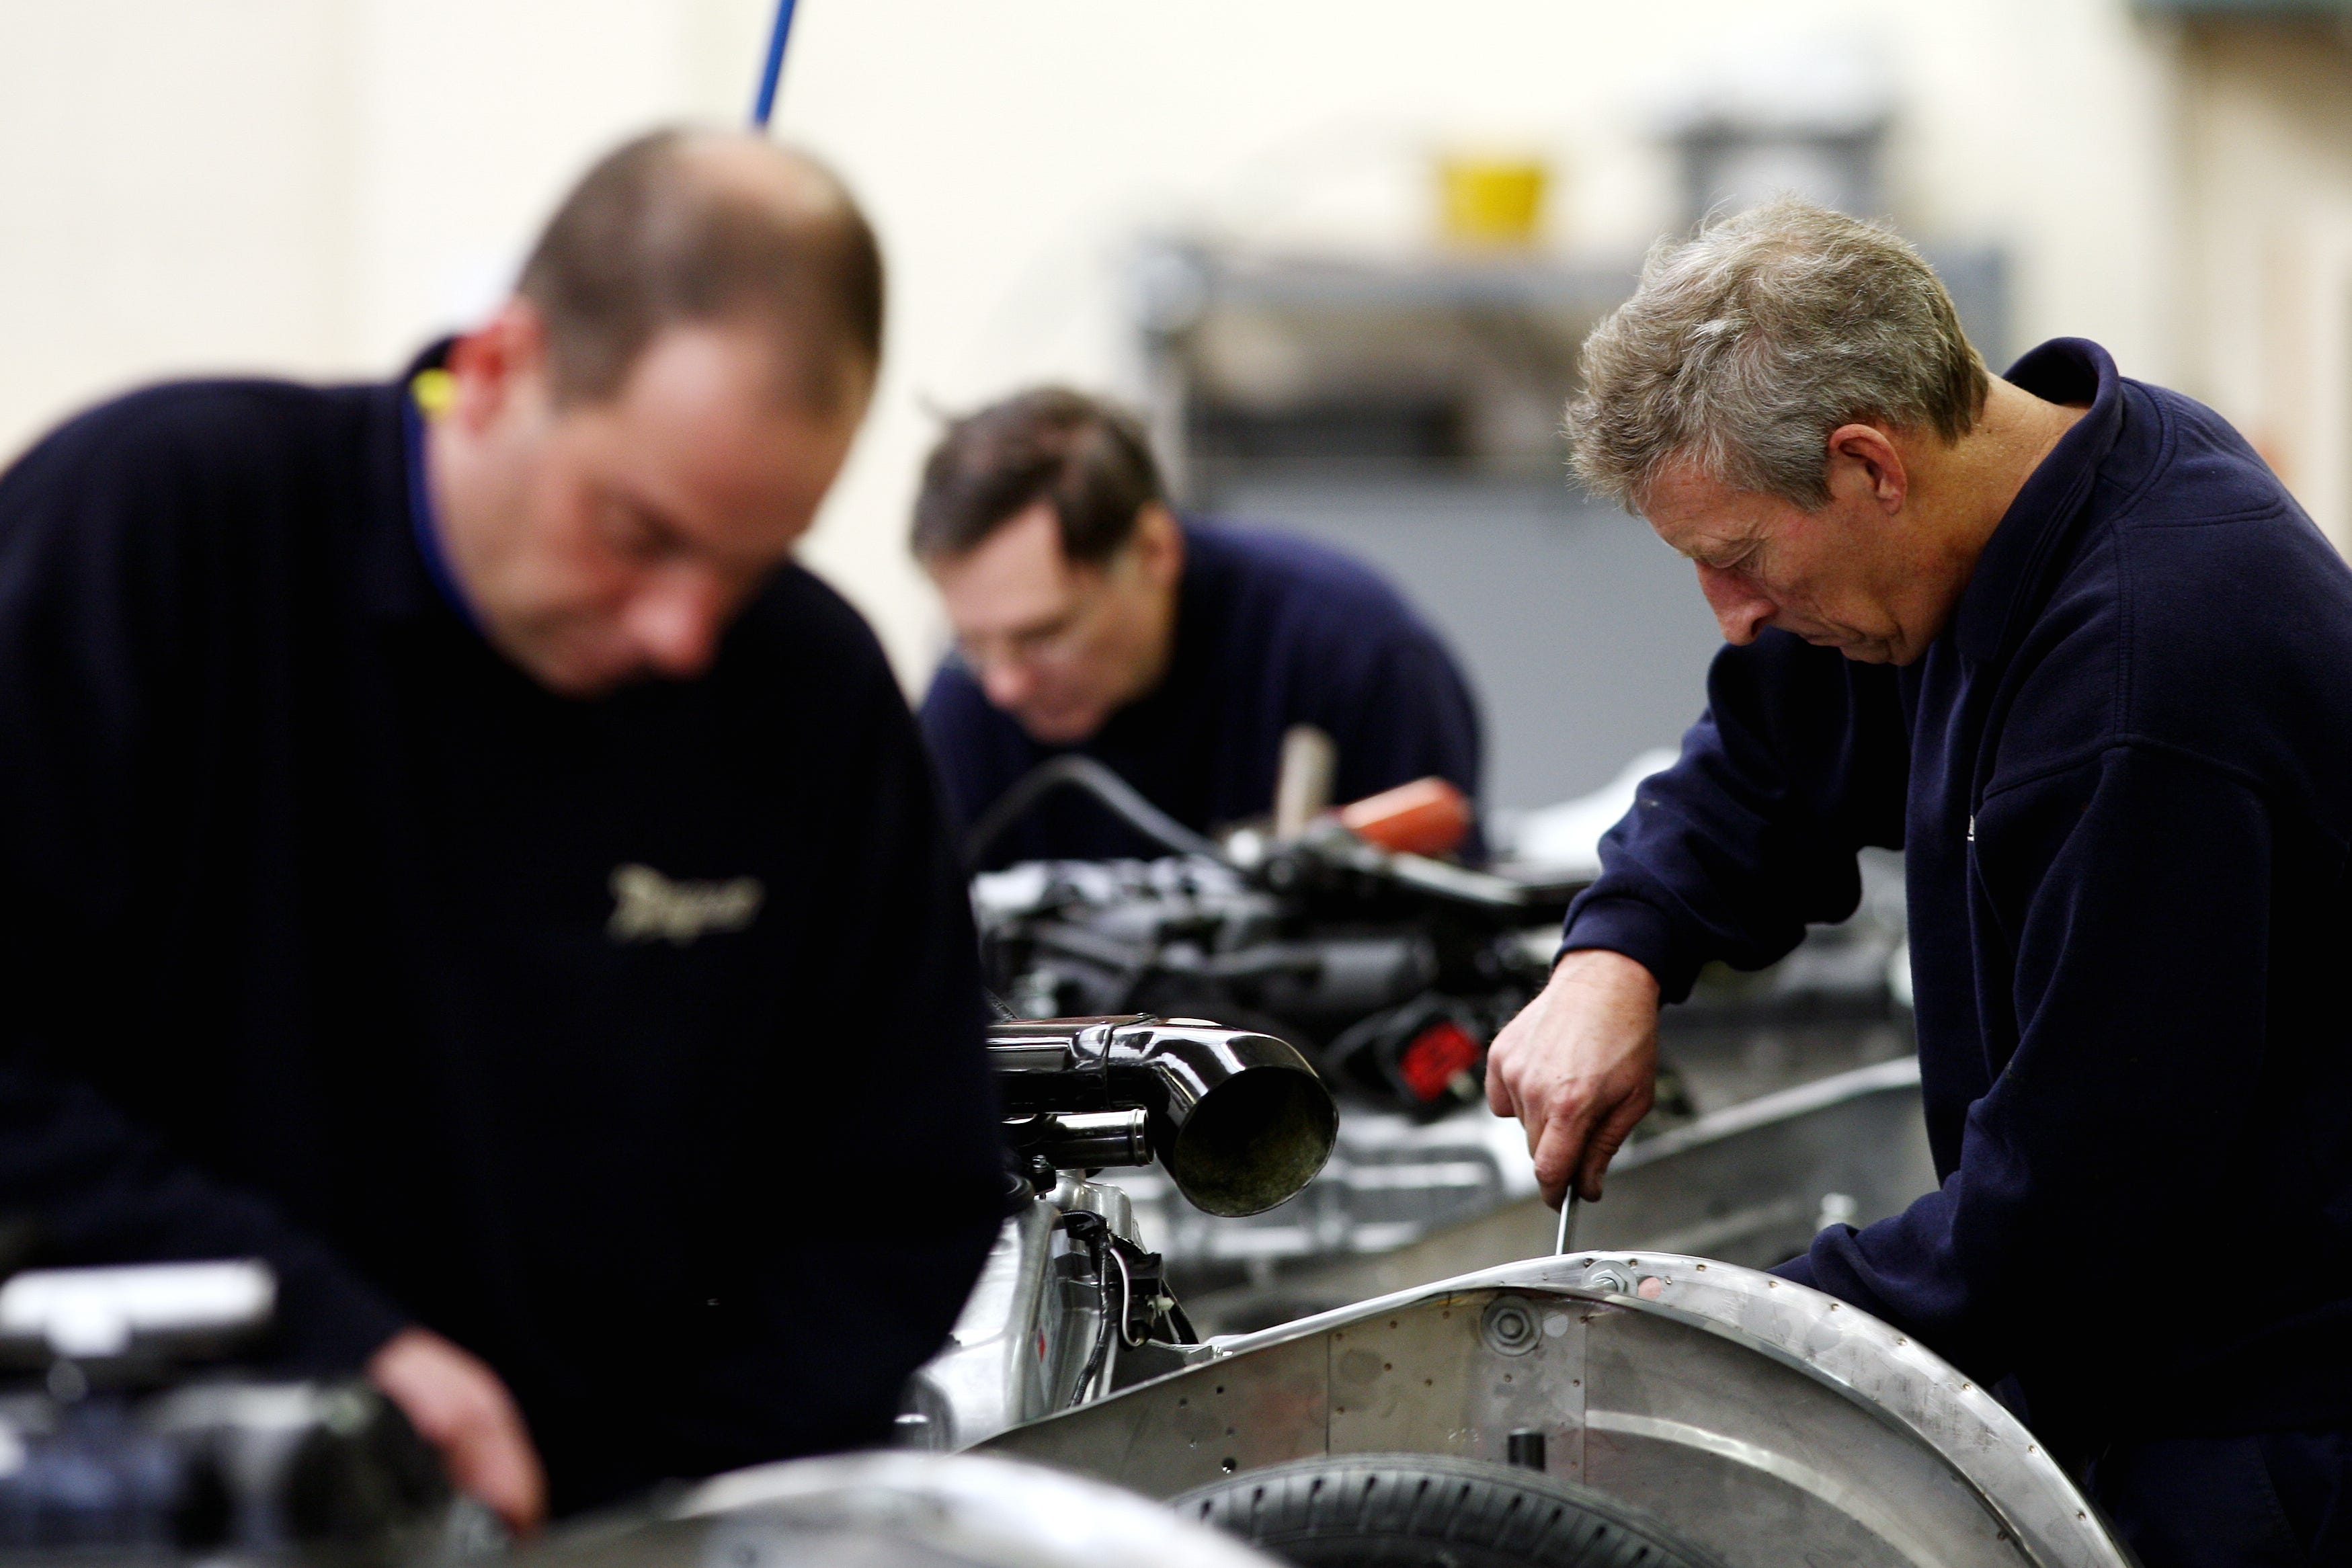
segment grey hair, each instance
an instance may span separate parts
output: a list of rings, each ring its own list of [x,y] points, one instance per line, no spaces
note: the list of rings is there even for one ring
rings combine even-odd
[[[1784,195],[1747,213],[1707,225],[1689,239],[1660,241],[1647,256],[1637,293],[1593,329],[1580,353],[1583,390],[1568,406],[1565,425],[1575,471],[1591,489],[1635,509],[1666,465],[1692,461],[1702,475],[1738,489],[1777,496],[1810,511],[1828,503],[1826,441],[1840,424],[1867,421],[1956,441],[1973,428],[1990,391],[1986,368],[1962,330],[1948,292],[1916,249],[1892,231]]]

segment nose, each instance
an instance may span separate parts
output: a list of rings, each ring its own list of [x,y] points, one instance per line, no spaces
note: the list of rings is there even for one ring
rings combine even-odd
[[[625,629],[646,663],[659,674],[674,678],[692,678],[704,673],[713,661],[728,612],[728,594],[700,573],[683,569],[664,575],[649,584],[631,601],[625,618]]]
[[[1017,709],[1034,695],[1036,682],[1024,661],[999,657],[983,665],[982,682],[984,693],[991,704],[1001,710]]]
[[[1714,613],[1726,642],[1737,645],[1749,644],[1778,611],[1778,606],[1738,573],[1701,562],[1696,568],[1702,591]]]

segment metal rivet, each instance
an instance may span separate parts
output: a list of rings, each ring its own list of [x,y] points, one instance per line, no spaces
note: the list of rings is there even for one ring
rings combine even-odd
[[[1498,1354],[1514,1356],[1524,1355],[1533,1350],[1542,1335],[1535,1315],[1523,1301],[1505,1297],[1495,1301],[1486,1309],[1481,1322],[1482,1336],[1488,1347]]]

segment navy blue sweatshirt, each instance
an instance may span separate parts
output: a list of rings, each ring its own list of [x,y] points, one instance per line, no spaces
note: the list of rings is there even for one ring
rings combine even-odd
[[[1476,800],[1481,766],[1478,716],[1467,685],[1444,644],[1381,577],[1341,553],[1292,536],[1187,521],[1175,640],[1167,675],[1153,691],[1113,715],[1095,736],[1076,747],[1047,747],[1031,739],[1013,718],[991,706],[971,672],[952,657],[936,674],[920,715],[955,813],[967,827],[1038,763],[1073,750],[1102,761],[1178,821],[1203,832],[1270,812],[1284,733],[1297,723],[1320,727],[1337,744],[1334,799],[1346,802],[1423,776],[1442,775]],[[1165,852],[1086,797],[1066,790],[1048,797],[997,841],[980,870],[1031,859],[1150,856]]]
[[[97,410],[53,434],[0,478],[0,1214],[34,1216],[59,1262],[257,1255],[281,1278],[280,1356],[306,1367],[353,1369],[404,1323],[424,1323],[484,1355],[518,1396],[564,1511],[658,1480],[884,1437],[902,1380],[943,1338],[994,1232],[1001,1180],[967,905],[919,738],[870,632],[843,601],[797,568],[784,570],[731,629],[705,679],[651,683],[593,703],[552,696],[492,652],[434,587],[412,530],[400,389],[245,382],[164,386]]]
[[[1922,1078],[1939,1190],[1868,1228],[1832,1228],[1785,1271],[1905,1328],[1986,1383],[2013,1376],[2037,1427],[2075,1455],[2114,1437],[2352,1424],[2352,1019],[2342,989],[2352,937],[2352,573],[2235,431],[2189,398],[2125,379],[2096,345],[2061,339],[2021,360],[2008,379],[2044,398],[2090,408],[2032,476],[1991,537],[1948,628],[1910,667],[1864,666],[1775,631],[1717,657],[1706,714],[1604,843],[1605,874],[1570,912],[1566,945],[1628,953],[1679,1000],[1706,959],[1759,967],[1856,905],[1859,845],[1905,850]]]

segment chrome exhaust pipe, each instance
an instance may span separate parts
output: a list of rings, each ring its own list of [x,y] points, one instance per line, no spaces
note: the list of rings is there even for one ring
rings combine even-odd
[[[1110,1122],[1093,1119],[1104,1113],[1142,1111],[1150,1151],[1190,1203],[1213,1215],[1239,1218],[1273,1207],[1301,1191],[1327,1162],[1336,1141],[1339,1112],[1328,1088],[1297,1049],[1270,1035],[1229,1030],[1198,1020],[1165,1020],[1139,1016],[1012,1021],[990,1028],[988,1048],[1008,1117],[1079,1122],[1094,1138],[1067,1140],[1072,1151],[1110,1147]]]

